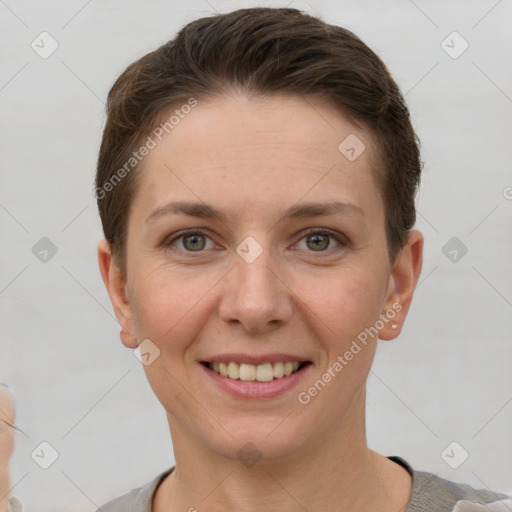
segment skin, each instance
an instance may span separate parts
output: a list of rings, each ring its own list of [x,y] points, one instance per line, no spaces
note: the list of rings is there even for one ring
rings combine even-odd
[[[367,447],[365,425],[366,382],[375,353],[377,338],[372,339],[306,406],[298,402],[297,393],[308,389],[351,345],[352,341],[397,302],[403,306],[394,318],[397,328],[386,322],[378,336],[385,341],[397,338],[404,322],[422,266],[423,237],[419,231],[412,231],[408,242],[391,265],[387,252],[383,202],[370,168],[375,159],[370,133],[325,103],[294,96],[277,96],[261,99],[234,92],[199,104],[145,157],[128,222],[126,276],[120,271],[105,239],[97,245],[100,270],[122,330],[120,339],[130,349],[149,338],[160,350],[160,357],[144,368],[151,387],[166,410],[174,448],[176,468],[158,488],[152,508],[157,512],[173,510],[244,511],[384,510],[396,512],[406,506],[411,494],[411,478],[403,468]],[[233,398],[210,382],[199,362],[227,351],[248,354],[291,353],[313,362],[298,386],[276,398],[264,400]],[[172,214],[145,221],[155,209],[175,200],[207,202],[226,213],[225,222]],[[282,220],[284,210],[298,203],[336,201],[356,204],[363,212]],[[349,239],[345,246],[328,237],[329,247],[321,251],[304,231],[308,228],[329,229]],[[366,144],[366,149],[353,163],[340,153],[337,146],[351,133]],[[178,230],[201,227],[208,237],[199,239],[202,250],[193,252],[193,243],[178,238],[170,247],[163,244]],[[238,245],[251,235],[264,250],[254,262],[248,263],[235,252]],[[236,456],[248,441],[254,444],[262,458],[249,467]]]
[[[10,495],[10,491],[11,485],[8,467],[9,461],[14,451],[15,437],[15,431],[13,427],[15,420],[15,404],[13,394],[5,387],[0,384],[0,512],[6,512]]]

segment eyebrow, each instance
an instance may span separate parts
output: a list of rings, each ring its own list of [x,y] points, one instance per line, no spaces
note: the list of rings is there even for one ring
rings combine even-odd
[[[182,214],[194,217],[208,219],[215,219],[227,224],[228,219],[227,215],[218,209],[205,203],[178,201],[169,203],[156,209],[146,218],[146,222],[152,222],[162,217],[174,214]],[[332,215],[337,213],[350,214],[356,214],[365,217],[363,210],[357,205],[350,203],[336,201],[328,203],[301,203],[288,208],[280,219],[297,219]]]

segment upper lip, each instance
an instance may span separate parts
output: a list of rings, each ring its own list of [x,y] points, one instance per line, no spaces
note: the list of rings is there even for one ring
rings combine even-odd
[[[285,362],[297,362],[301,363],[310,361],[308,359],[295,355],[283,353],[266,354],[261,356],[236,353],[226,353],[203,359],[200,361],[209,362],[216,362],[220,363],[233,362],[240,364],[244,363],[249,364],[258,365],[266,363]]]

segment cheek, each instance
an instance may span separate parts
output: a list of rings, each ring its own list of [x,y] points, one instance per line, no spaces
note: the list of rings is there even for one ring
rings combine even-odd
[[[311,268],[304,270],[284,270],[283,280],[287,285],[275,292],[286,295],[286,300],[293,302],[294,315],[288,320],[293,324],[301,324],[316,332],[316,336],[330,346],[341,349],[367,327],[373,325],[381,310],[386,279],[381,265],[368,253],[359,257],[355,255],[337,267]],[[144,268],[144,261],[139,261],[138,270],[129,286],[134,319],[134,330],[139,341],[149,339],[163,351],[174,352],[183,351],[209,321],[214,325],[219,325],[211,318],[224,298],[222,277],[226,274],[225,270],[199,271],[199,267],[178,269],[165,265]]]
[[[314,314],[321,320],[335,345],[344,345],[350,339],[354,338],[367,327],[374,324],[379,315],[382,304],[384,281],[368,267],[358,268],[354,267],[336,271],[319,278],[311,278],[304,280],[297,291],[297,295],[310,311],[310,315]]]
[[[355,268],[337,272],[328,278],[303,283],[304,314],[315,330],[313,336],[320,340],[324,354],[320,361],[318,372],[303,386],[301,399],[315,404],[310,411],[314,417],[328,417],[332,423],[338,423],[358,392],[365,384],[374,359],[377,343],[377,338],[372,330],[380,314],[382,291],[377,278],[370,270],[362,272]],[[337,407],[326,407],[328,403]]]
[[[193,412],[193,406],[190,402],[190,398],[184,390],[182,383],[188,382],[190,365],[183,365],[184,358],[188,354],[187,350],[199,334],[208,316],[205,310],[207,306],[207,297],[202,298],[205,292],[201,285],[205,280],[179,277],[177,273],[161,272],[153,272],[139,281],[134,289],[133,311],[134,315],[134,326],[138,340],[150,339],[160,351],[152,363],[144,366],[147,379],[155,394],[168,411],[169,404],[173,404],[172,409],[181,411],[185,414]]]
[[[214,282],[210,286],[208,278],[189,275],[181,275],[177,272],[172,272],[168,269],[158,269],[139,277],[133,287],[132,305],[134,318],[134,326],[138,340],[148,338],[163,351],[179,351],[194,335],[194,331],[201,329],[201,322],[205,322],[209,316],[204,312],[207,305],[207,291],[214,286]]]

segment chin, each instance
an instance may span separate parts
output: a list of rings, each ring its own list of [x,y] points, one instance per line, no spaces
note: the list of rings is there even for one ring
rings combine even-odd
[[[226,427],[233,437],[220,434],[215,440],[210,440],[212,450],[231,460],[238,460],[250,467],[258,463],[275,463],[294,458],[298,453],[302,452],[309,439],[313,439],[314,433],[307,434],[308,430],[303,424],[282,421],[285,416],[278,418],[264,419],[260,418],[238,424],[236,430],[233,425]]]

